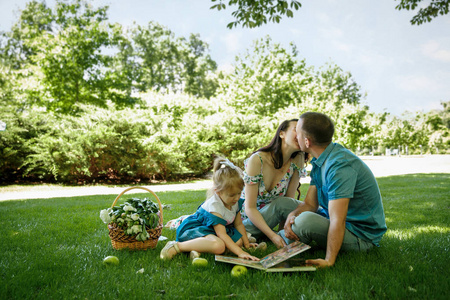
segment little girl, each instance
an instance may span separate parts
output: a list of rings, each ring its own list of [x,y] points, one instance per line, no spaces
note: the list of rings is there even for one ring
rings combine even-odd
[[[227,159],[218,157],[214,162],[213,187],[208,192],[208,199],[200,205],[196,213],[186,218],[177,229],[176,236],[176,241],[169,241],[161,251],[160,258],[166,260],[171,259],[177,254],[183,252],[191,252],[191,259],[199,256],[198,252],[203,253],[222,254],[227,248],[239,257],[251,260],[260,260],[246,252],[240,247],[244,246],[247,249],[258,246],[257,244],[249,243],[245,228],[242,223],[240,211],[243,203],[243,199],[240,200],[240,195],[244,185],[241,169],[237,167]]]

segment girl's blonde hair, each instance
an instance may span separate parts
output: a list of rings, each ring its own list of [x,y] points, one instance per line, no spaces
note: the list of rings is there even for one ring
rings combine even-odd
[[[212,175],[213,182],[213,186],[207,193],[208,197],[212,196],[216,192],[221,192],[225,190],[229,189],[233,187],[237,187],[241,190],[244,188],[243,171],[238,167],[233,164],[227,159],[223,157],[218,157],[214,160],[213,177]]]

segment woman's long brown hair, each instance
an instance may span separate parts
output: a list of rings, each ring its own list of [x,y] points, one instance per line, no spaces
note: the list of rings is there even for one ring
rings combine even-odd
[[[282,144],[282,140],[280,136],[281,131],[286,131],[288,128],[291,122],[298,122],[298,119],[289,119],[291,120],[286,120],[281,123],[278,128],[275,135],[271,141],[268,145],[260,148],[254,152],[267,152],[271,153],[272,159],[275,169],[280,169],[284,164],[282,152],[281,148]],[[291,155],[291,159],[295,157],[302,151],[298,150],[300,151],[295,152]],[[304,153],[305,159],[305,163],[308,158],[308,154]]]

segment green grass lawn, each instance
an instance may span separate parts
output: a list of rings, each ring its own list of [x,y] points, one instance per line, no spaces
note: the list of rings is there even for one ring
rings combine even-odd
[[[422,174],[378,178],[383,199],[388,230],[381,242],[381,247],[366,253],[341,253],[334,267],[313,272],[295,273],[267,273],[251,268],[246,277],[236,278],[230,276],[232,265],[214,262],[214,256],[207,254],[202,255],[210,262],[206,268],[198,269],[192,266],[187,255],[179,255],[171,261],[161,261],[158,254],[166,242],[159,242],[155,249],[144,251],[113,250],[106,225],[99,219],[99,211],[110,206],[114,199],[115,195],[0,202],[0,299],[178,299],[222,299],[226,298],[295,299],[448,299],[450,291],[450,174]],[[162,203],[170,204],[171,208],[164,210],[164,222],[184,214],[192,213],[205,198],[205,190],[157,193]],[[101,261],[108,255],[114,255],[120,258],[120,265],[106,268]],[[324,251],[314,248],[298,255],[303,258],[324,257]],[[162,235],[175,240],[175,232],[164,228]],[[275,250],[272,244],[266,251],[254,253],[260,257]],[[132,195],[145,198],[145,193]],[[308,185],[302,185],[304,195]],[[126,193],[120,200],[127,200]],[[136,273],[143,268],[145,273]]]

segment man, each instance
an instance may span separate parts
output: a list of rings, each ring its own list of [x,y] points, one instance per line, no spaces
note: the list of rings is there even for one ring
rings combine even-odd
[[[322,113],[308,112],[301,115],[296,127],[298,143],[301,149],[313,156],[310,186],[304,201],[294,211],[289,214],[283,230],[279,233],[288,243],[297,240],[308,244],[314,241],[320,246],[326,249],[326,259],[319,259],[307,260],[306,263],[320,267],[334,266],[339,250],[367,250],[374,246],[379,246],[379,242],[386,229],[385,217],[379,187],[373,174],[366,164],[354,154],[337,143],[331,143],[334,132],[334,125],[330,118]]]

